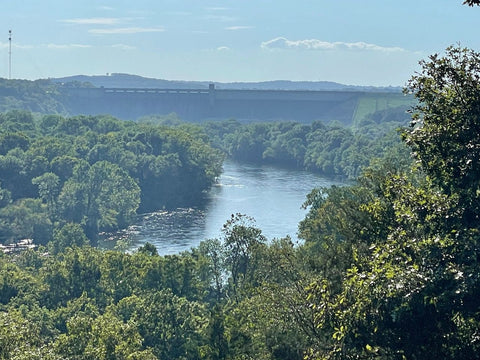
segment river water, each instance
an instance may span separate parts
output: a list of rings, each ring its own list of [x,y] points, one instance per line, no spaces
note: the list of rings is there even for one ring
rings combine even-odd
[[[221,230],[224,223],[229,219],[231,214],[240,213],[255,218],[255,224],[269,240],[289,236],[296,241],[298,224],[306,214],[306,210],[301,208],[307,194],[315,187],[329,186],[339,183],[305,171],[291,170],[275,167],[243,164],[227,161],[224,165],[224,170],[218,182],[207,194],[203,204],[193,208],[183,208],[172,211],[160,211],[139,216],[136,224],[122,233],[131,245],[129,250],[133,251],[147,241],[155,245],[160,255],[174,254],[190,249],[206,239],[217,238],[221,239]]]

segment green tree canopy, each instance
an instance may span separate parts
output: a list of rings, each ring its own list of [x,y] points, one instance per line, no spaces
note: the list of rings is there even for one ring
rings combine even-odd
[[[320,233],[327,235],[328,242],[320,240],[320,244],[329,247],[336,244],[349,256],[340,277],[325,276],[309,286],[311,306],[317,311],[314,317],[321,334],[326,337],[319,336],[308,357],[312,359],[352,359],[356,358],[405,359],[441,358],[446,359],[478,359],[480,341],[476,335],[479,325],[480,263],[477,256],[480,251],[479,202],[480,193],[478,176],[480,140],[479,134],[480,116],[480,55],[472,51],[457,47],[449,47],[445,56],[434,55],[422,63],[423,71],[413,77],[407,89],[420,100],[414,111],[411,128],[403,134],[419,164],[408,171],[385,174],[365,182],[365,173],[353,194],[351,188],[340,192],[343,203],[329,204],[330,199],[319,198],[316,214],[325,216],[306,219],[304,230],[312,230],[311,226],[322,226]],[[331,235],[349,235],[336,242],[331,242]]]
[[[413,93],[420,102],[414,107],[410,130],[406,131],[404,136],[414,155],[432,181],[447,194],[458,196],[459,205],[463,210],[466,223],[478,221],[480,213],[480,140],[480,53],[462,47],[449,47],[444,57],[437,54],[430,56],[429,61],[421,61],[423,71],[411,78],[406,91]]]

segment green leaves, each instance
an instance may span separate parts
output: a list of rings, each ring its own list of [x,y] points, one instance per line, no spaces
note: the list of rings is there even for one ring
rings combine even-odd
[[[266,242],[266,238],[262,234],[260,229],[254,226],[254,220],[246,215],[238,214],[232,214],[230,219],[224,225],[222,231],[224,235],[225,263],[227,268],[231,274],[232,288],[234,296],[237,297],[242,285],[250,285],[254,282],[255,270],[255,254],[259,251],[261,246]]]
[[[480,125],[479,117],[480,111],[480,53],[460,47],[449,47],[443,57],[436,54],[431,56],[429,60],[421,63],[423,70],[420,74],[413,76],[408,85],[406,91],[414,94],[419,101],[418,105],[414,107],[414,115],[410,129],[405,131],[404,136],[423,168],[435,183],[448,193],[459,193],[467,197],[472,196],[471,192],[479,188],[478,174],[480,167]]]
[[[331,272],[324,272],[324,279],[311,286],[308,301],[314,304],[316,322],[320,333],[331,335],[325,339],[319,336],[308,358],[338,359],[375,357],[382,359],[413,358],[471,359],[477,357],[480,343],[476,339],[471,326],[478,323],[480,281],[477,275],[480,271],[479,252],[479,221],[478,175],[480,140],[480,54],[466,49],[450,47],[445,57],[434,55],[422,63],[423,71],[413,77],[407,90],[415,95],[419,101],[414,110],[410,129],[405,131],[404,138],[413,151],[419,166],[394,170],[386,166],[367,169],[354,187],[324,190],[327,197],[314,192],[309,199],[310,211],[301,228],[308,242],[314,242],[321,255],[328,254],[325,250],[339,248],[350,255],[336,270],[341,274],[335,278]],[[332,279],[338,279],[339,284],[334,288]]]
[[[208,123],[203,126],[213,145],[224,150],[228,155],[237,160],[281,165],[319,172],[330,176],[335,175],[345,176],[352,179],[358,176],[363,168],[367,166],[372,158],[382,156],[386,147],[398,145],[400,141],[395,131],[399,127],[408,124],[408,116],[405,111],[407,105],[403,105],[371,114],[367,114],[355,129],[332,122],[327,125],[317,121],[309,125],[293,122],[286,122],[243,124],[231,120],[218,123]],[[404,97],[401,101],[407,104],[412,101],[410,97]]]
[[[0,241],[13,241],[33,236],[29,226],[19,226],[17,231],[8,226],[7,222],[20,223],[26,221],[12,218],[19,204],[26,204],[25,198],[42,199],[42,206],[38,216],[47,217],[38,227],[38,241],[45,243],[51,238],[53,227],[60,227],[69,222],[81,224],[90,239],[95,239],[99,231],[116,229],[128,225],[137,210],[152,211],[167,207],[190,206],[198,201],[221,173],[223,155],[206,144],[205,136],[197,131],[195,136],[182,129],[140,124],[118,120],[110,116],[79,116],[67,118],[57,115],[47,115],[37,120],[31,113],[24,111],[12,111],[0,115],[0,179],[2,186],[0,198]]]
[[[116,165],[108,162],[103,161],[95,163],[91,168],[87,163],[75,168],[74,176],[66,182],[59,196],[59,203],[63,216],[67,221],[80,222],[86,226],[87,234],[93,239],[99,231],[110,230],[126,224],[129,219],[135,214],[140,202],[140,190],[138,186],[128,173]]]

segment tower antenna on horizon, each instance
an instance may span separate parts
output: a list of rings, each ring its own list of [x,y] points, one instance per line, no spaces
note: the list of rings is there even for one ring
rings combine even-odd
[[[12,34],[12,30],[9,30],[9,80],[11,80],[11,46]]]

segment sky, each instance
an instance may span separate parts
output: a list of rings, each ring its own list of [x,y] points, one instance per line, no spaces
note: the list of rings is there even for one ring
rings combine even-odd
[[[307,81],[333,81],[349,85],[403,86],[419,67],[418,62],[434,53],[441,53],[450,45],[460,45],[480,51],[480,7],[473,8],[462,5],[462,0],[237,0],[43,0],[2,1],[0,16],[0,77],[21,79],[39,79],[77,75],[102,75],[114,73],[125,73],[160,79],[226,82],[240,81],[244,82],[278,80]],[[9,54],[8,31],[12,31],[11,58]]]

